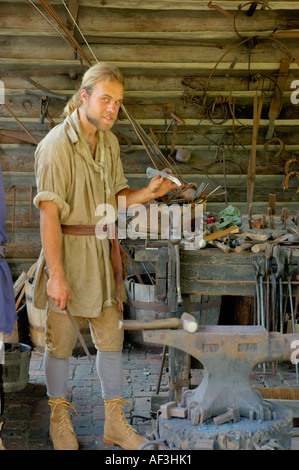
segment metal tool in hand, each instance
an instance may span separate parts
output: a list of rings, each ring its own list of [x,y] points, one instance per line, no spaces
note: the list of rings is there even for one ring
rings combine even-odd
[[[65,306],[65,310],[70,320],[76,331],[77,335],[86,355],[91,362],[92,362],[92,359],[85,342],[75,321],[67,305]],[[48,269],[46,266],[45,271],[45,272],[49,280],[49,276]]]
[[[182,185],[179,179],[168,173],[154,169],[150,167],[148,167],[146,171],[146,174],[149,179],[157,175],[159,175],[170,180],[174,183],[179,187]]]

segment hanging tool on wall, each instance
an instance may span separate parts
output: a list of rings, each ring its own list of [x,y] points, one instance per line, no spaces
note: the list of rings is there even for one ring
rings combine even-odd
[[[269,112],[268,114],[269,118],[269,127],[266,136],[266,140],[272,139],[274,132],[275,119],[277,119],[281,111],[283,102],[282,103],[283,95],[283,91],[285,87],[290,65],[291,61],[290,59],[282,59],[278,77],[271,102]]]
[[[283,182],[283,188],[284,190],[288,189],[289,181],[291,178],[296,177],[299,183],[299,162],[296,158],[292,158],[287,161],[285,165],[285,176]],[[297,189],[296,194],[299,194],[299,184]]]
[[[247,182],[247,205],[251,204],[253,201],[253,197],[255,181],[256,161],[256,152],[258,132],[259,126],[263,105],[263,95],[261,95],[259,99],[257,93],[254,97],[253,108],[253,125],[252,140],[252,144],[249,161],[248,167]]]
[[[232,19],[234,18],[234,15],[225,10],[221,7],[218,5],[212,5],[212,1],[209,1],[208,5],[207,6],[212,9],[216,9],[217,10],[224,15]]]
[[[25,75],[22,77],[37,88],[41,90],[41,92],[37,92],[29,90],[25,90],[25,95],[34,95],[40,97],[40,112],[39,123],[42,124],[44,123],[44,118],[45,120],[46,116],[50,123],[50,129],[56,125],[49,114],[48,109],[51,99],[55,99],[65,101],[67,101],[67,97],[52,92],[43,86],[33,80],[29,77]]]
[[[176,137],[177,133],[178,125],[185,125],[184,121],[181,117],[176,114],[172,112],[170,112],[170,117],[172,118],[169,124],[166,124],[165,130],[163,132],[162,130],[162,135],[157,139],[154,132],[150,129],[153,139],[156,145],[159,146],[160,142],[164,137],[166,140],[166,149],[167,151],[167,134],[172,126],[173,128],[171,138],[171,148],[169,154],[168,152],[168,157],[170,157],[174,154],[175,148]]]
[[[266,160],[269,161],[269,149],[270,145],[274,145],[276,147],[277,143],[278,145],[278,150],[275,151],[275,153],[271,159],[276,160],[278,160],[279,156],[282,160],[283,159],[285,154],[285,145],[282,139],[280,138],[274,133],[274,136],[270,139],[265,142],[264,147]]]

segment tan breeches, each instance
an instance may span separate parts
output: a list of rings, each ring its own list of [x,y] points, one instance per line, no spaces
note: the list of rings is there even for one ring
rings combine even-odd
[[[54,357],[62,359],[70,357],[77,341],[77,333],[72,323],[67,314],[55,312],[54,310],[48,309],[47,312],[45,340],[47,354]],[[118,328],[118,323],[122,316],[115,305],[104,309],[102,316],[94,318],[88,318],[92,340],[97,350],[102,351],[119,351],[123,349],[124,331]],[[73,316],[80,330],[82,322],[86,318]]]

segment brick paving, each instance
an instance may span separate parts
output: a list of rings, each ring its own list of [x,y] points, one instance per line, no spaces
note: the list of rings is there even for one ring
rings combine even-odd
[[[4,412],[0,417],[0,422],[4,422],[2,433],[2,439],[6,450],[52,450],[52,444],[49,438],[49,416],[50,412],[46,392],[42,353],[33,350],[30,361],[29,380],[27,387],[21,391],[5,393],[4,402]],[[78,414],[72,413],[72,420],[78,440],[80,450],[121,450],[116,446],[110,446],[103,443],[102,439],[104,423],[104,404],[101,395],[101,388],[95,365],[95,355],[92,355],[92,364],[87,357],[73,356],[70,360],[68,391],[67,397],[75,406]],[[124,400],[129,401],[130,409],[125,405],[125,413],[128,420],[141,434],[145,435],[152,432],[153,428],[151,417],[151,396],[155,393],[159,374],[161,358],[160,352],[150,353],[144,350],[137,350],[125,349],[123,353],[124,375]],[[162,376],[160,391],[167,390],[167,377]]]
[[[52,444],[49,438],[49,416],[50,412],[46,392],[43,364],[43,354],[33,350],[31,355],[28,385],[22,391],[5,393],[4,411],[0,418],[0,422],[5,422],[1,433],[5,450],[52,450]],[[80,450],[93,450],[116,451],[121,449],[116,446],[109,446],[103,443],[102,439],[104,423],[104,404],[101,395],[101,387],[96,371],[94,354],[92,363],[84,356],[73,356],[70,360],[68,391],[68,400],[72,401],[76,408],[78,414],[73,414],[72,420],[78,440]],[[161,361],[161,351],[150,352],[143,349],[125,349],[123,353],[124,375],[124,399],[130,403],[130,410],[125,406],[127,420],[143,435],[151,434],[157,421],[153,418],[151,398],[156,393]],[[160,395],[167,396],[168,384],[165,367],[164,367],[160,388]],[[294,437],[292,441],[292,450],[299,450],[299,437]],[[200,371],[194,370],[192,376],[194,386]]]

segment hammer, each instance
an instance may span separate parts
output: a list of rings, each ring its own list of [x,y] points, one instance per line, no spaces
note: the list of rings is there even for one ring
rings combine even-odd
[[[186,312],[184,312],[180,318],[173,317],[171,318],[151,320],[120,320],[118,324],[119,324],[119,329],[130,330],[145,330],[168,329],[177,329],[182,327],[184,331],[191,333],[195,333],[198,328],[198,324],[194,316]]]

